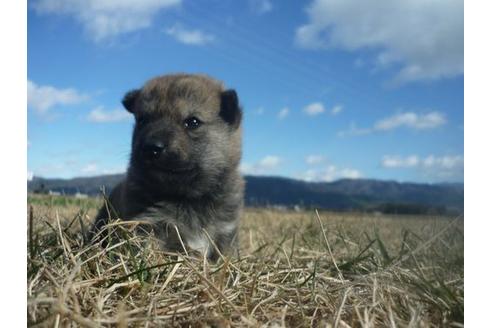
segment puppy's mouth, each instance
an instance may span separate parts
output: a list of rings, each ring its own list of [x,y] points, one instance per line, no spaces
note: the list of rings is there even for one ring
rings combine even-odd
[[[178,175],[185,174],[192,174],[195,170],[195,168],[193,167],[173,167],[160,166],[155,168],[155,170],[157,170],[163,173],[170,174]]]
[[[154,178],[178,177],[183,178],[192,177],[196,175],[198,167],[191,161],[187,161],[180,159],[178,155],[174,153],[166,151],[163,147],[159,147],[155,145],[143,147],[138,152],[139,157],[135,157],[135,165],[140,168],[140,170]]]
[[[151,161],[144,161],[145,169],[152,172],[156,174],[167,175],[183,176],[188,175],[193,175],[196,171],[196,167],[191,165],[170,165],[167,163]]]

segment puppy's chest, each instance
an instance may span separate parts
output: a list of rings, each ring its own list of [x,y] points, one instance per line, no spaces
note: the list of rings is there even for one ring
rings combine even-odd
[[[168,224],[175,225],[178,229],[180,234],[179,238],[186,244],[189,249],[204,252],[212,250],[210,243],[211,240],[215,242],[221,240],[234,233],[237,226],[237,221],[234,216],[230,212],[223,208],[205,207],[180,205],[174,206],[165,203],[163,204],[155,204],[149,211],[151,214],[149,218],[162,227],[162,223],[167,226]]]
[[[220,219],[220,214],[215,211],[212,207],[206,206],[201,206],[185,204],[156,203],[147,210],[158,218],[184,224],[191,228],[202,228],[211,222],[213,222]]]

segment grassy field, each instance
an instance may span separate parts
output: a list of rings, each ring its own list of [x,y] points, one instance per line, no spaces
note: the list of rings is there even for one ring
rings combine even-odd
[[[464,318],[464,269],[463,218],[423,217],[321,212],[286,212],[263,209],[245,209],[240,230],[241,250],[239,258],[222,258],[218,263],[209,263],[200,258],[167,254],[157,249],[155,241],[135,235],[127,225],[116,224],[110,228],[113,235],[120,236],[105,249],[98,245],[84,247],[80,231],[90,223],[102,201],[95,199],[80,200],[66,197],[30,196],[28,200],[27,291],[27,314],[29,326],[54,327],[78,326],[85,327],[161,327],[165,326],[198,327],[462,327]]]

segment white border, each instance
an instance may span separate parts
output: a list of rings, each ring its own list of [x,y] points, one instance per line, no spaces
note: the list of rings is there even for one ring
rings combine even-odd
[[[27,303],[26,293],[27,261],[26,207],[27,141],[27,109],[26,105],[27,71],[27,1],[1,1],[0,6],[1,19],[0,38],[2,47],[0,65],[0,87],[2,98],[2,124],[0,135],[1,144],[0,153],[1,173],[0,178],[2,183],[0,189],[2,232],[1,236],[2,264],[0,271],[3,289],[0,308],[2,312],[1,325],[5,327],[23,327],[27,325],[26,309]]]
[[[492,83],[490,79],[492,75],[491,63],[492,57],[492,48],[490,40],[490,32],[492,28],[490,17],[491,5],[487,2],[465,2],[465,151],[465,292],[466,296],[465,307],[465,321],[467,327],[483,327],[490,323],[490,295],[492,288],[489,280],[492,270],[490,263],[491,258],[492,228],[492,181],[491,177],[492,163],[492,114]]]
[[[466,309],[465,318],[467,327],[479,327],[489,321],[489,296],[492,288],[488,278],[491,273],[490,258],[492,223],[491,213],[492,197],[491,162],[492,146],[491,124],[492,98],[491,66],[492,50],[490,39],[491,24],[490,20],[491,6],[486,2],[466,2],[465,9],[465,187],[465,239],[466,243],[465,252]],[[0,37],[2,41],[1,78],[3,121],[0,138],[2,159],[1,175],[2,183],[1,192],[3,231],[1,240],[3,253],[1,275],[4,288],[1,300],[2,326],[21,327],[26,325],[26,173],[27,133],[26,122],[27,38],[27,5],[25,1],[2,2],[0,4],[1,20]]]

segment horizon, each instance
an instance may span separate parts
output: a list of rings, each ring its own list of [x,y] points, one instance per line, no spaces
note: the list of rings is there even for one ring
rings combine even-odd
[[[241,174],[243,178],[251,177],[256,178],[263,178],[284,179],[296,181],[300,182],[313,183],[335,183],[348,180],[351,181],[368,181],[388,183],[408,184],[429,185],[464,185],[464,181],[461,182],[457,181],[428,182],[420,182],[406,181],[390,180],[370,178],[340,178],[335,180],[329,181],[308,181],[301,179],[291,177],[276,175],[263,175]],[[125,175],[127,172],[123,172],[119,173],[112,173],[95,175],[85,176],[76,176],[68,178],[52,177],[48,177],[33,175],[32,177],[28,177],[27,182],[31,182],[35,179],[52,180],[62,180],[66,181],[76,179],[87,179],[104,177],[108,176],[112,176]]]
[[[431,1],[427,6],[381,0],[365,4],[352,0],[341,3],[331,0],[315,0],[291,3],[269,0],[191,2],[187,0],[130,1],[120,4],[105,0],[83,6],[77,1],[34,0],[29,2],[27,16],[28,66],[28,175],[66,178],[83,177],[112,173],[124,173],[127,165],[133,121],[120,102],[126,91],[140,86],[151,77],[172,72],[203,72],[222,80],[226,86],[237,90],[244,113],[242,174],[276,176],[312,182],[330,182],[345,178],[416,183],[464,183],[463,2],[456,0],[445,2]]]

